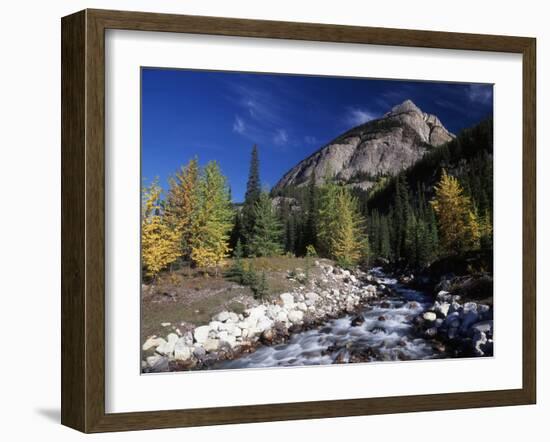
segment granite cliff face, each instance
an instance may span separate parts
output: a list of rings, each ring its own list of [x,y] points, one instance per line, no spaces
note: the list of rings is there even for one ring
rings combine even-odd
[[[393,175],[417,161],[431,148],[445,143],[453,139],[454,135],[447,130],[436,116],[424,113],[411,100],[406,100],[379,119],[371,121],[351,129],[335,139],[307,158],[303,160],[285,174],[272,190],[276,193],[290,186],[302,186],[308,183],[313,172],[318,185],[323,183],[326,176],[334,176],[337,181],[366,189],[374,185],[378,177],[384,175]]]

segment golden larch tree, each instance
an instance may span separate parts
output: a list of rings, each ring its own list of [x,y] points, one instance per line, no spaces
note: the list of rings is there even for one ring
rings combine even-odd
[[[465,195],[461,186],[456,178],[447,174],[444,169],[441,178],[435,188],[435,196],[431,203],[437,217],[439,236],[441,244],[447,253],[454,254],[479,247],[480,231],[479,223],[476,215],[474,211],[469,197]]]
[[[166,212],[166,217],[167,221],[172,228],[180,234],[180,248],[181,256],[186,259],[190,259],[194,237],[196,230],[195,226],[199,207],[199,167],[197,158],[192,158],[186,166],[182,167],[169,180],[169,189],[167,197]]]
[[[231,205],[229,189],[227,185],[226,178],[222,175],[217,162],[211,161],[205,167],[199,185],[199,208],[197,212],[192,245],[191,256],[196,265],[203,268],[218,267],[220,263],[229,253],[229,236],[234,215]]]
[[[352,195],[349,189],[329,182],[323,187],[319,212],[318,239],[319,245],[325,255],[335,260],[342,266],[347,267],[355,265],[367,256],[367,241],[365,220],[360,214],[357,201]]]
[[[141,241],[142,263],[146,276],[153,278],[157,276],[159,272],[167,267],[172,263],[177,260],[180,255],[180,235],[167,222],[164,215],[161,198],[162,190],[158,183],[158,180],[154,180],[150,186],[142,190],[142,211],[141,234]]]

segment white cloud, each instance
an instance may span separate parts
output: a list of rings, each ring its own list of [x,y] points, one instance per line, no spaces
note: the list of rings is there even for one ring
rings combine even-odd
[[[288,134],[286,130],[282,129],[278,129],[275,133],[273,140],[275,144],[280,145],[286,144],[288,141]]]
[[[368,110],[354,107],[348,109],[347,115],[345,117],[346,122],[349,126],[354,127],[375,119],[376,115]]]
[[[473,102],[488,103],[492,100],[493,94],[492,89],[492,85],[482,84],[470,84],[467,91],[469,99]]]
[[[304,141],[308,144],[316,144],[317,142],[317,137],[308,135],[304,137]]]
[[[233,131],[239,133],[239,134],[243,134],[244,133],[246,128],[245,125],[244,121],[238,116],[236,116],[233,125]]]

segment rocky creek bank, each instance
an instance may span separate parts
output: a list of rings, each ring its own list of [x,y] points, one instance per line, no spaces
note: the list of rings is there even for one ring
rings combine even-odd
[[[380,278],[357,269],[352,271],[342,269],[321,261],[316,261],[315,265],[321,269],[320,277],[314,279],[290,292],[280,294],[277,299],[259,303],[240,314],[229,311],[223,311],[213,317],[209,323],[182,333],[178,329],[164,337],[151,336],[142,345],[143,352],[142,369],[143,373],[201,369],[207,369],[224,360],[232,360],[253,352],[260,346],[280,344],[287,341],[291,335],[311,329],[332,319],[357,312],[370,301],[388,294],[389,290]]]
[[[421,314],[414,319],[416,330],[427,339],[433,339],[441,343],[447,353],[452,357],[476,357],[493,355],[494,328],[493,321],[493,305],[466,299],[456,292],[462,292],[462,285],[453,280],[443,279],[434,289],[435,294],[433,303]],[[465,278],[454,278],[463,282]],[[485,298],[492,299],[492,293]],[[472,277],[466,282],[470,285]],[[488,277],[484,275],[479,279]]]

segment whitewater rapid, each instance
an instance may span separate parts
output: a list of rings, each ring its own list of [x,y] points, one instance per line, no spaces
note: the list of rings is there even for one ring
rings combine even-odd
[[[396,279],[387,277],[377,269],[377,276],[381,283],[391,289],[392,295],[369,303],[360,312],[329,321],[313,329],[292,335],[286,343],[275,345],[261,345],[253,352],[232,360],[219,362],[212,368],[219,369],[250,368],[315,365],[342,363],[430,359],[442,356],[434,350],[430,342],[416,335],[412,321],[417,316],[425,311],[431,303],[429,297],[421,292],[407,288],[398,283]]]

